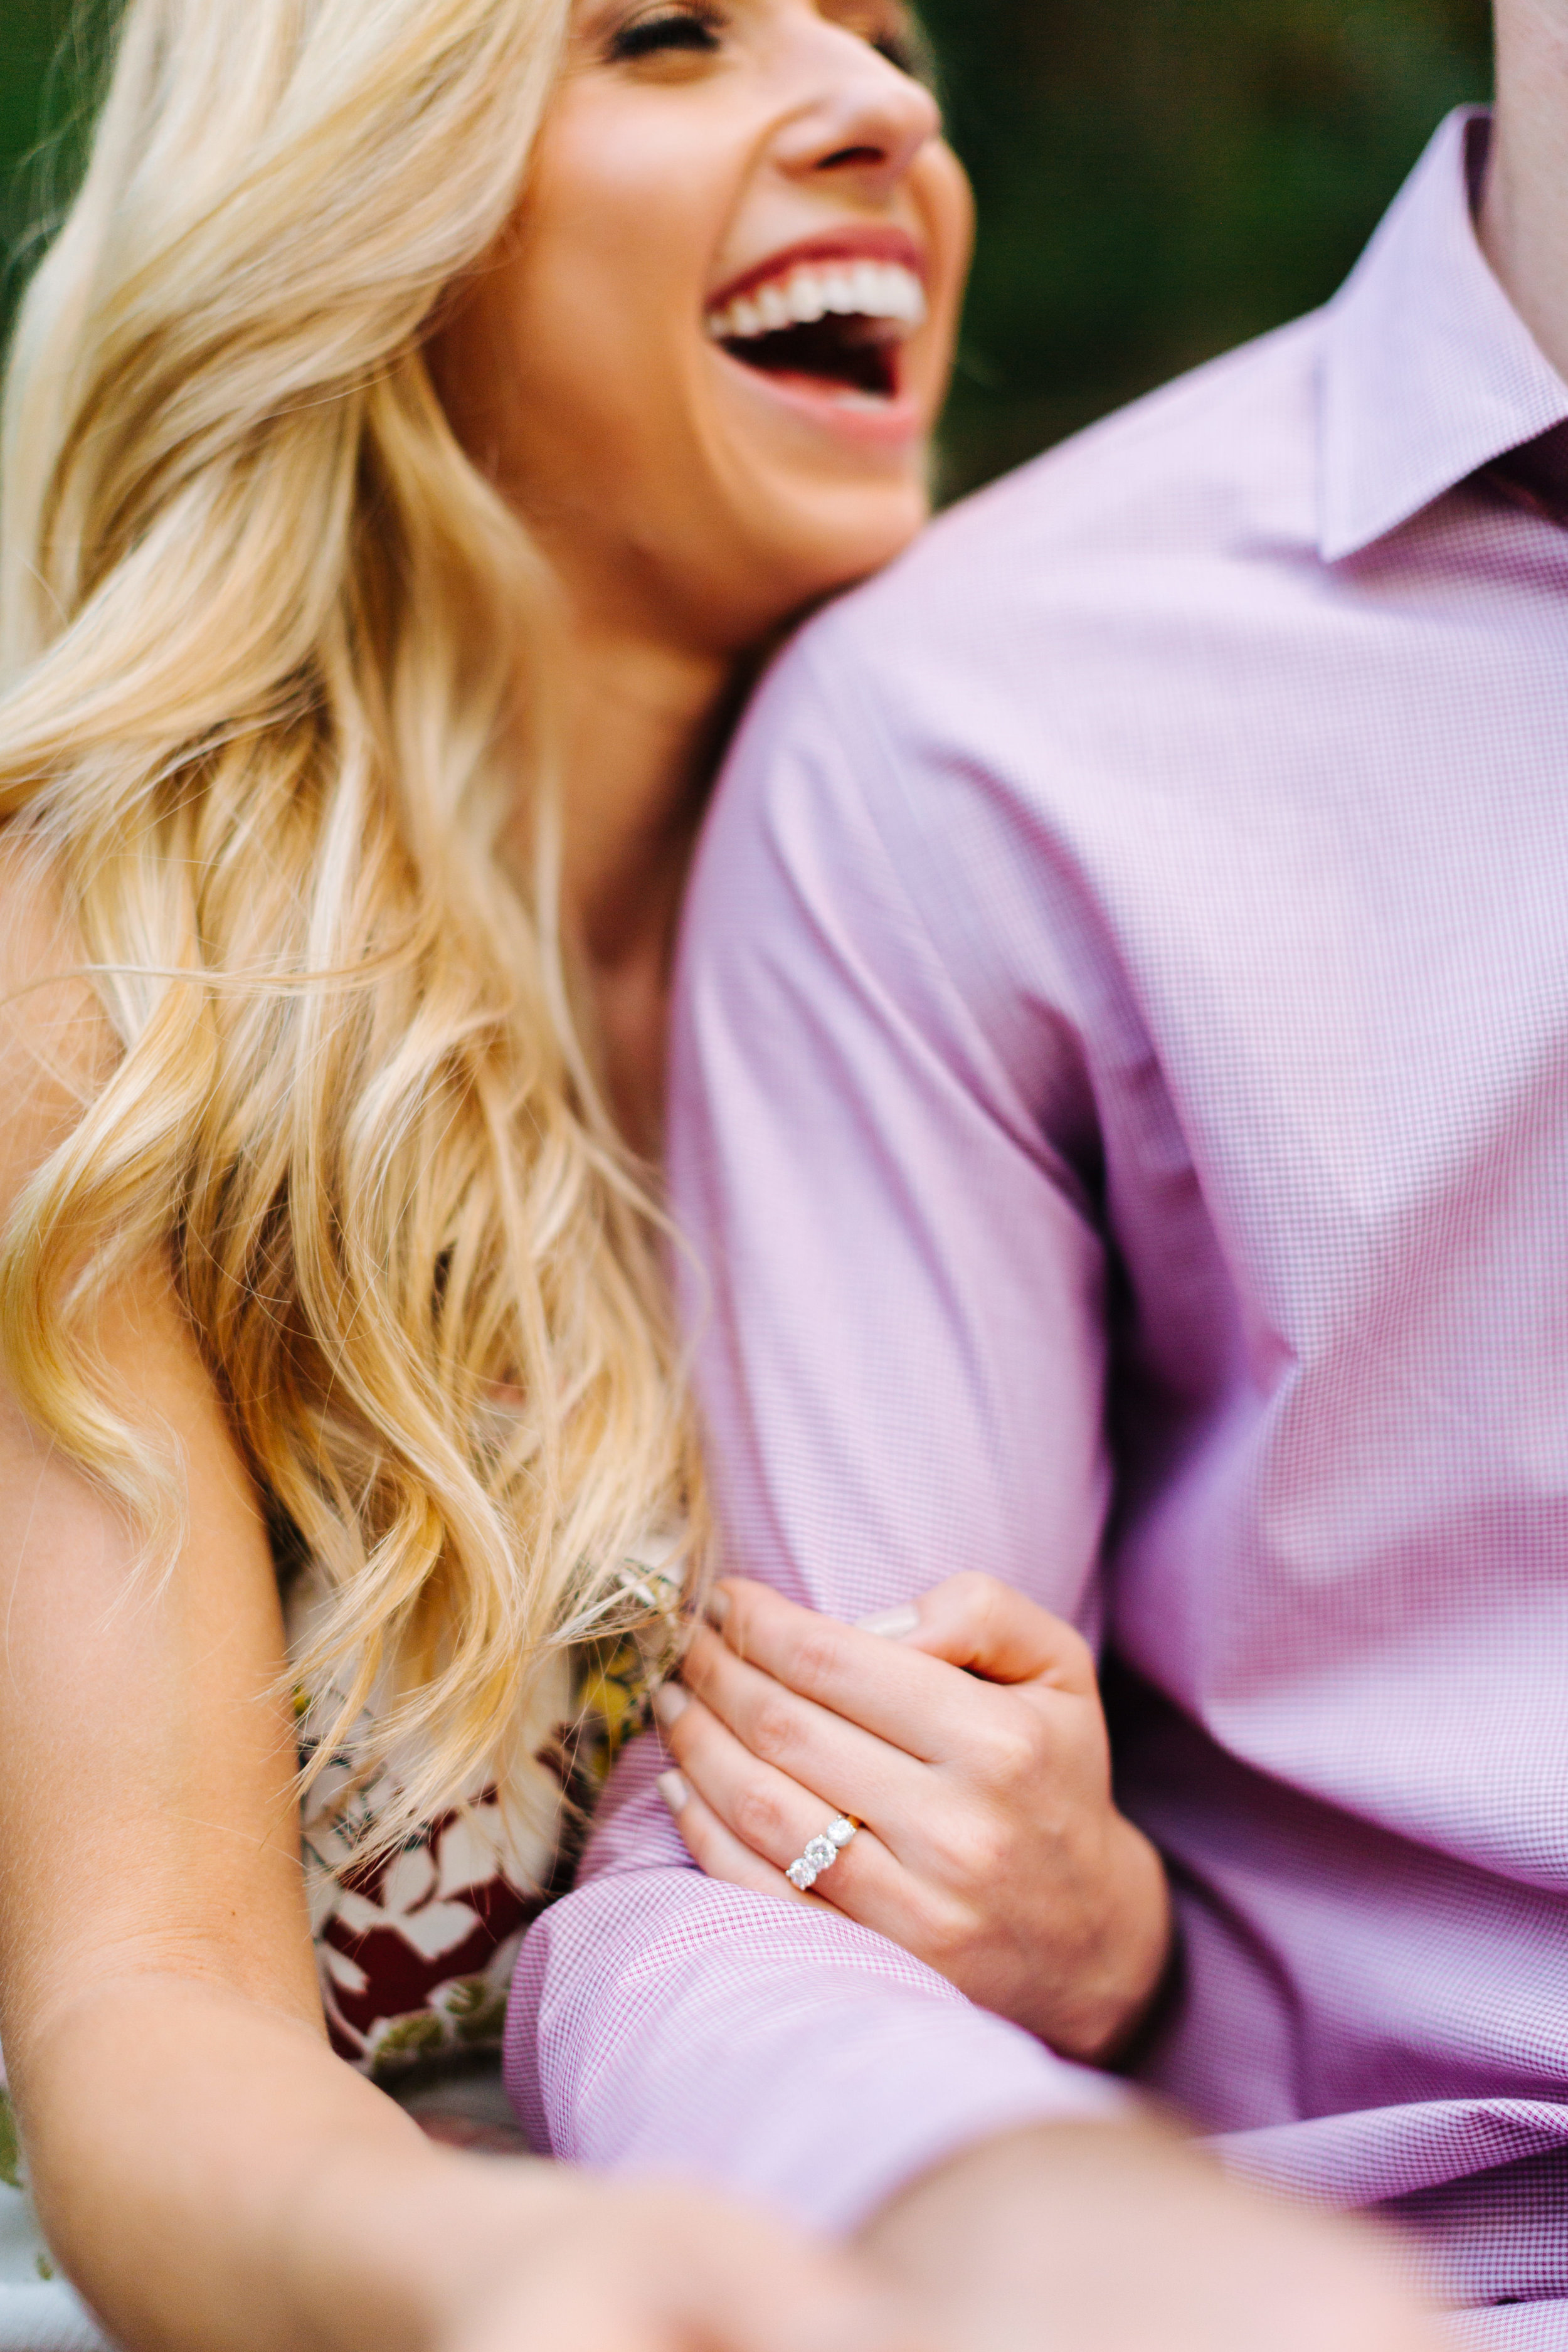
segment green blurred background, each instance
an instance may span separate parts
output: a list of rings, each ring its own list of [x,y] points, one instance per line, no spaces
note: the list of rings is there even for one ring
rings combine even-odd
[[[981,482],[1164,377],[1318,302],[1338,283],[1441,115],[1457,101],[1486,96],[1489,77],[1487,0],[924,0],[942,65],[951,131],[976,181],[981,237],[961,368],[947,426],[947,479],[954,491]],[[0,152],[9,286],[28,229],[70,168],[59,141],[91,60],[91,37],[66,37],[81,15],[72,0],[1,0]]]

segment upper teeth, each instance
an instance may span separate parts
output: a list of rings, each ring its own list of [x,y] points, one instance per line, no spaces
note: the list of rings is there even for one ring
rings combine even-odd
[[[926,298],[919,277],[902,265],[865,261],[798,264],[706,315],[707,332],[715,341],[747,340],[799,324],[812,323],[829,314],[892,320],[912,330],[922,323],[927,314]]]

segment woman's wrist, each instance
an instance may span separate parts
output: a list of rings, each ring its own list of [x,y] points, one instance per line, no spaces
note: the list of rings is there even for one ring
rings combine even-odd
[[[413,2126],[407,2141],[374,2151],[345,2142],[336,2162],[315,2169],[310,2215],[283,2234],[301,2251],[299,2304],[301,2342],[326,2352],[436,2352],[458,2340],[535,2251],[542,2256],[568,2218],[574,2218],[587,2185],[577,2176],[538,2159],[472,2155],[431,2142]]]

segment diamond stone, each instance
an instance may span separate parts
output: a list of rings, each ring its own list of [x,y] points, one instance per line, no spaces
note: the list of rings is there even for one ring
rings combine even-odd
[[[838,1849],[830,1837],[818,1835],[813,1838],[805,1847],[803,1859],[816,1874],[826,1869],[837,1860]]]
[[[826,1834],[837,1851],[843,1849],[857,1833],[857,1824],[846,1816],[840,1815],[829,1826]]]
[[[809,1854],[797,1860],[789,1866],[785,1874],[791,1884],[801,1893],[808,1891],[815,1882],[817,1871],[809,1859]]]

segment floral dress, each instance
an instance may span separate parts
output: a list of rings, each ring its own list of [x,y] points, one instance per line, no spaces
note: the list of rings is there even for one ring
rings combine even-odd
[[[561,1658],[554,1688],[544,1693],[538,1719],[550,1727],[537,1748],[527,1796],[506,1804],[499,1789],[483,1786],[390,1853],[356,1869],[353,1853],[369,1840],[395,1790],[390,1769],[362,1784],[346,1753],[329,1756],[308,1790],[301,1830],[307,1888],[323,2004],[337,2053],[388,2089],[500,2051],[510,1979],[523,1932],[546,1904],[571,1884],[591,1807],[621,1746],[647,1722],[651,1691],[669,1660],[676,1638],[678,1591],[655,1574],[666,1612],[649,1633],[616,1638]],[[311,1611],[308,1601],[289,1609],[293,1649]],[[301,1761],[316,1757],[307,1738]]]

